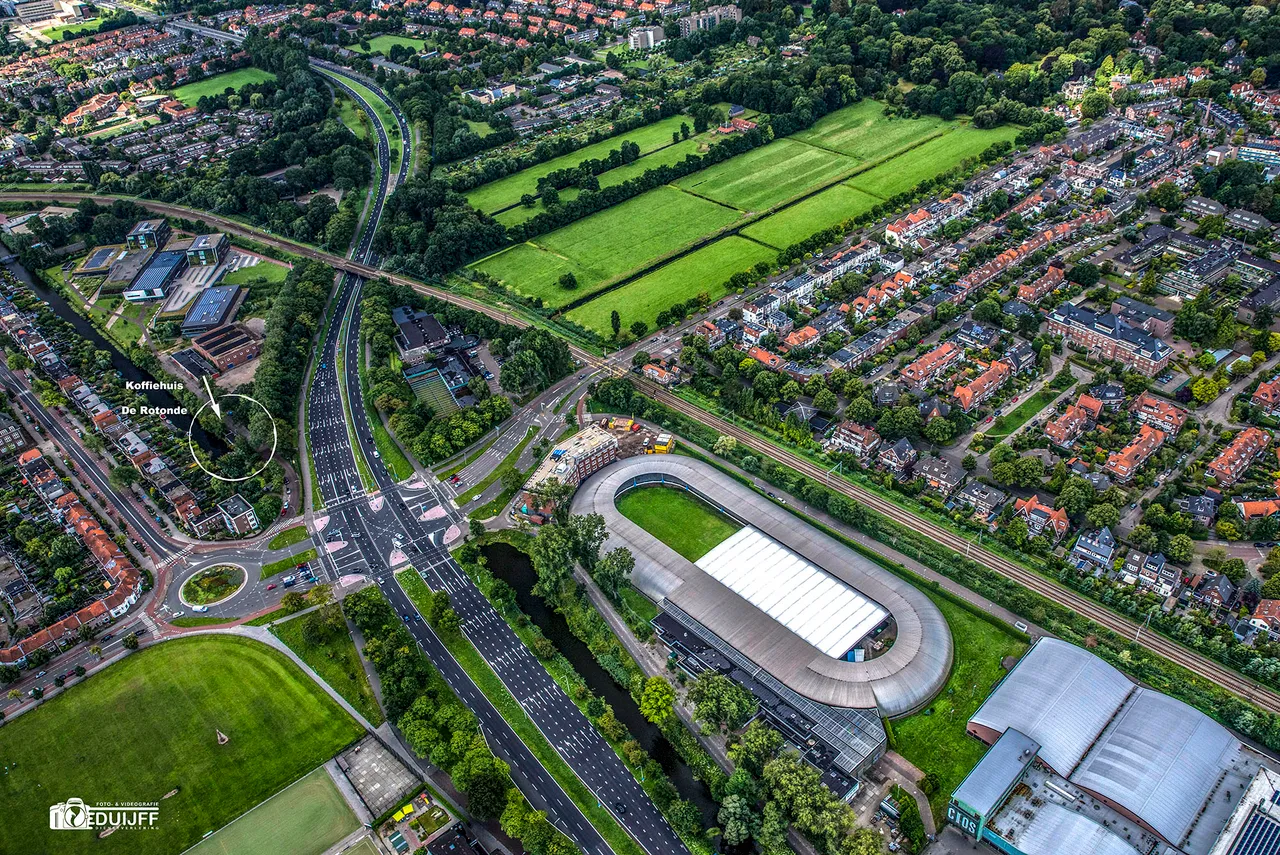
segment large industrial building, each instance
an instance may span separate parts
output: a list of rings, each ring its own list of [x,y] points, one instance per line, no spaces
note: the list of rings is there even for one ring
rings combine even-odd
[[[1022,658],[969,721],[968,733],[993,746],[953,794],[947,818],[968,835],[1013,855],[1257,855],[1280,853],[1280,834],[1268,848],[1234,848],[1221,840],[1252,781],[1272,775],[1262,765],[1263,758],[1245,747],[1224,727],[1183,702],[1131,682],[1124,674],[1084,649],[1056,639],[1043,638]],[[1248,822],[1247,816],[1235,823],[1240,829]]]
[[[662,608],[652,625],[684,669],[694,674],[711,669],[727,675],[756,695],[762,715],[818,768],[833,791],[846,798],[856,791],[857,780],[886,750],[886,736],[881,718],[905,716],[924,708],[946,683],[952,661],[952,642],[946,621],[928,596],[836,540],[794,520],[765,497],[701,462],[665,455],[643,455],[619,461],[584,480],[573,502],[574,514],[600,513],[610,535],[603,549],[627,547],[636,561],[631,581]],[[741,529],[693,563],[618,512],[616,498],[636,488],[686,490],[741,525]]]

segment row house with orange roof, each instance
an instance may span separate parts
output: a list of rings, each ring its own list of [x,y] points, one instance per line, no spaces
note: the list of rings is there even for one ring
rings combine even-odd
[[[1056,418],[1049,421],[1044,427],[1044,434],[1054,444],[1063,447],[1069,447],[1087,428],[1091,421],[1089,413],[1077,404],[1070,404],[1063,413]]]
[[[1037,232],[1016,247],[1009,248],[956,282],[965,294],[994,280],[1006,270],[1021,263],[1034,253],[1071,236],[1081,229],[1103,223],[1110,219],[1111,213],[1104,208]]]
[[[1250,426],[1236,435],[1226,447],[1206,468],[1206,475],[1214,477],[1220,487],[1229,486],[1238,481],[1257,458],[1270,443],[1271,437],[1267,432],[1259,428]]]
[[[1188,411],[1171,402],[1144,391],[1133,404],[1132,410],[1141,423],[1151,425],[1165,432],[1171,437],[1176,437],[1189,416]]]
[[[1061,286],[1065,280],[1064,269],[1061,263],[1054,263],[1049,266],[1044,274],[1031,282],[1021,284],[1018,289],[1017,299],[1032,306]]]
[[[1143,423],[1136,435],[1124,448],[1109,455],[1104,468],[1122,482],[1127,482],[1133,478],[1142,466],[1164,443],[1167,438],[1167,433]]]
[[[968,413],[991,397],[1013,374],[1013,369],[1005,362],[997,360],[990,363],[984,372],[969,383],[954,389],[953,396],[964,412]]]
[[[942,375],[947,369],[962,359],[964,353],[953,343],[948,341],[930,351],[903,368],[900,376],[911,388],[922,389],[929,385]]]
[[[1070,523],[1065,510],[1053,508],[1051,504],[1042,501],[1038,495],[1034,495],[1025,499],[1017,499],[1015,503],[1014,517],[1025,521],[1032,536],[1046,535],[1056,542],[1070,530]]]
[[[1251,403],[1270,416],[1280,415],[1280,376],[1259,384],[1251,398]]]

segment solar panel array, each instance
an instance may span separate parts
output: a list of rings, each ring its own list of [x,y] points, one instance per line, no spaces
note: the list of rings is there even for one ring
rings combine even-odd
[[[1249,819],[1236,841],[1235,845],[1231,851],[1231,855],[1280,855],[1280,822],[1266,814],[1255,812]]]

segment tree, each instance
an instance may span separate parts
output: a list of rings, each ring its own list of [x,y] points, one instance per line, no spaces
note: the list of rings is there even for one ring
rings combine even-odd
[[[950,422],[943,418],[933,418],[925,427],[923,432],[925,437],[932,442],[939,444],[944,444],[950,441],[954,434],[954,427]]]
[[[1164,181],[1151,190],[1148,194],[1148,199],[1150,203],[1165,211],[1178,211],[1182,205],[1182,195],[1176,184],[1171,181]]]
[[[973,472],[977,466],[977,458],[972,454],[966,454],[962,460],[961,463],[962,468],[967,472]]]
[[[614,339],[618,338],[621,328],[621,318],[619,312],[615,310],[612,310],[610,318],[610,323]]]
[[[122,646],[129,650],[137,650],[139,646],[138,637],[133,633],[128,633],[122,640]]]
[[[1097,118],[1106,114],[1111,105],[1111,99],[1106,93],[1098,90],[1094,90],[1085,94],[1081,102],[1081,118]]]
[[[1094,506],[1087,511],[1086,517],[1091,524],[1099,529],[1105,527],[1113,528],[1119,523],[1120,513],[1113,505],[1102,503]]]
[[[660,727],[672,719],[675,715],[674,711],[675,691],[669,682],[662,676],[652,676],[645,681],[640,703],[640,710],[647,719]]]
[[[593,577],[603,590],[613,598],[617,598],[622,587],[629,579],[635,565],[634,555],[625,547],[618,547],[605,554],[598,562],[593,573]]]
[[[716,820],[721,824],[723,842],[732,847],[740,845],[752,836],[759,822],[752,805],[740,795],[728,795],[723,801]]]
[[[1171,538],[1165,554],[1170,560],[1180,564],[1189,563],[1193,555],[1194,543],[1187,534],[1180,534]]]
[[[993,299],[987,298],[978,303],[974,308],[972,314],[974,320],[983,323],[999,323],[1003,315],[1003,309],[1000,303]]]
[[[766,764],[777,755],[783,744],[782,736],[775,730],[760,720],[755,720],[744,732],[736,744],[730,746],[728,753],[735,766],[743,769],[755,778],[761,777]]]
[[[641,350],[634,353],[631,361],[633,368],[641,368],[650,362],[651,357],[648,352]]]
[[[632,323],[629,327],[629,331],[638,339],[639,339],[646,335],[649,329],[646,321],[638,320]]]
[[[572,272],[567,272],[559,277],[558,283],[561,288],[567,290],[574,290],[578,288],[579,284],[576,275]]]
[[[715,443],[712,450],[715,455],[723,458],[731,456],[737,447],[737,438],[726,435],[719,435]]]
[[[1096,492],[1093,486],[1083,478],[1076,475],[1067,480],[1059,493],[1057,506],[1072,516],[1076,516],[1088,510],[1093,504],[1096,498]]]
[[[301,593],[294,591],[288,591],[281,599],[280,604],[281,610],[288,614],[292,614],[306,608],[306,601]]]
[[[125,491],[132,485],[138,483],[141,477],[137,470],[129,466],[118,466],[112,468],[109,474],[108,479],[113,487],[118,490]]]
[[[706,671],[699,675],[689,690],[688,698],[695,706],[698,719],[708,724],[736,729],[748,720],[755,711],[755,703],[751,695],[727,677],[712,671]]]

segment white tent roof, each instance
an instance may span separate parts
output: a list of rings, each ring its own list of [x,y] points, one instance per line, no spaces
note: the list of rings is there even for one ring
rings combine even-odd
[[[841,658],[889,615],[884,609],[841,581],[752,527],[747,525],[695,562],[698,567],[828,656]]]

